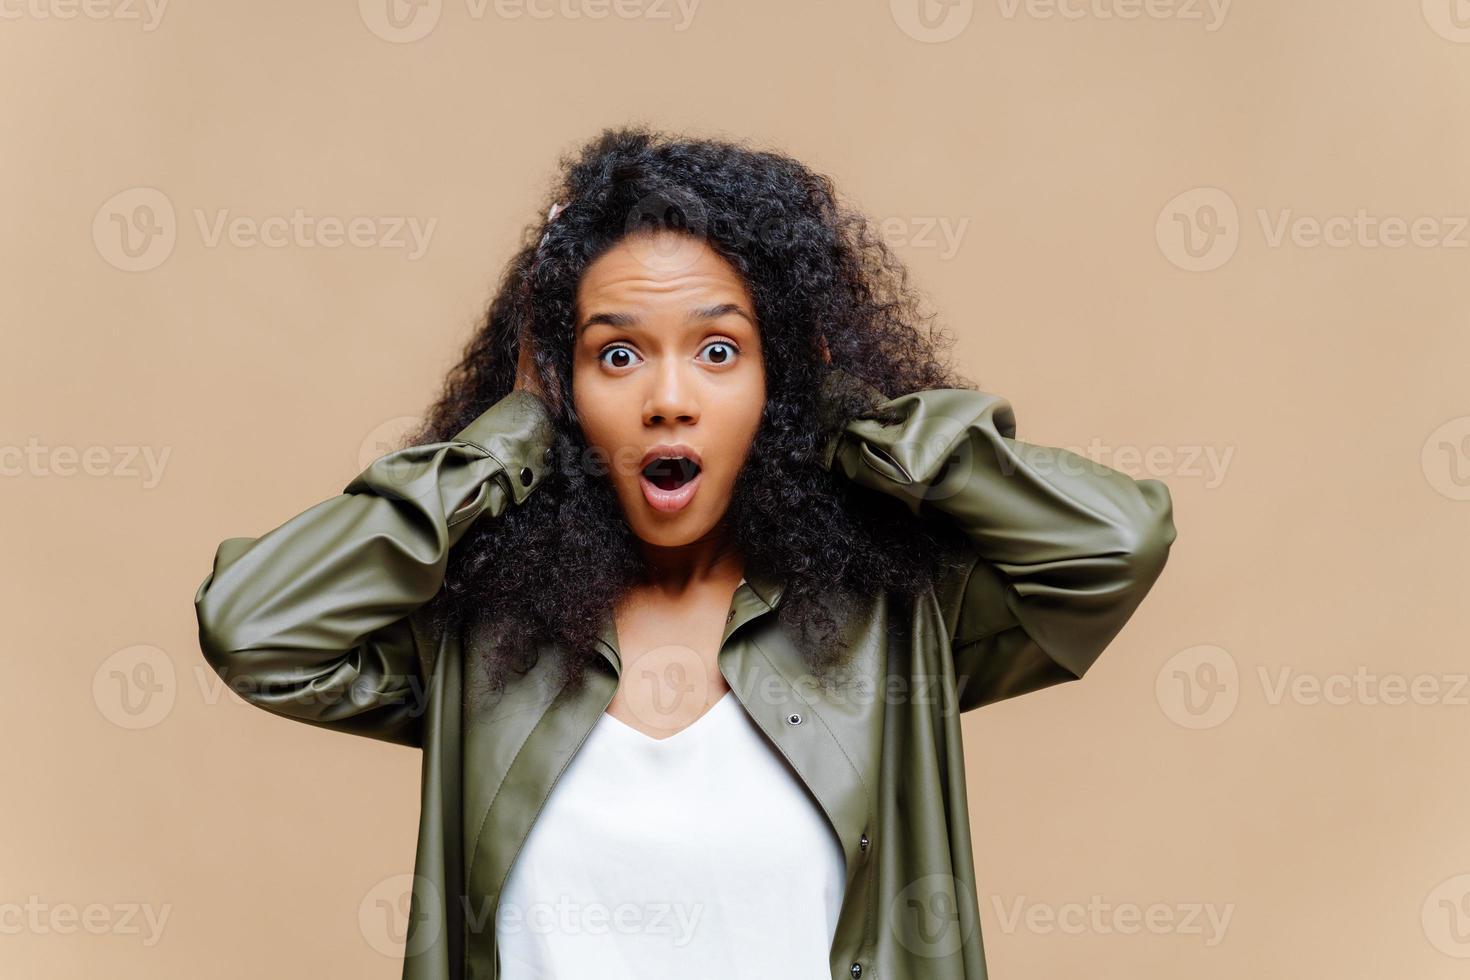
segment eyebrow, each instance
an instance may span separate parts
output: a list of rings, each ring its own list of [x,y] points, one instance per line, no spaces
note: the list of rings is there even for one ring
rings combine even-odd
[[[686,323],[717,319],[729,314],[739,315],[755,326],[751,318],[739,304],[727,302],[710,306],[696,308],[689,311],[685,318]],[[582,332],[594,325],[601,324],[622,328],[642,326],[640,318],[633,314],[620,312],[598,312],[588,316],[578,329]]]

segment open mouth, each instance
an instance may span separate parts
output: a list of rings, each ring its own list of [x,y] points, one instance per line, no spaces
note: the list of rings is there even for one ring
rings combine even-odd
[[[692,481],[700,472],[700,465],[687,457],[658,457],[643,468],[642,473],[647,480],[660,490],[667,491],[677,490]]]
[[[653,510],[666,513],[678,512],[688,506],[693,499],[702,481],[701,466],[694,460],[684,456],[660,456],[653,459],[640,471],[639,481],[645,500]]]

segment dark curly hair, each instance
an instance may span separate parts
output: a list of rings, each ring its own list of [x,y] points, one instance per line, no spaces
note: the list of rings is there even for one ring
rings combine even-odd
[[[535,493],[497,519],[477,521],[450,552],[444,588],[425,606],[437,629],[467,628],[481,656],[472,667],[487,690],[534,663],[538,644],[554,643],[570,653],[558,667],[558,683],[580,683],[587,665],[603,659],[595,647],[601,624],[642,573],[642,558],[604,470],[575,465],[590,456],[571,397],[574,302],[579,279],[592,260],[629,234],[668,228],[695,236],[731,264],[752,294],[764,356],[767,398],[760,426],[724,517],[746,564],[783,577],[787,583],[777,612],[816,675],[843,659],[837,632],[843,613],[881,593],[908,601],[930,588],[943,563],[954,559],[953,539],[930,515],[915,517],[900,502],[835,477],[820,466],[818,454],[828,435],[854,417],[883,417],[853,388],[819,406],[817,393],[828,371],[818,341],[825,337],[832,364],[890,398],[916,390],[965,386],[938,357],[954,340],[921,313],[906,270],[863,215],[838,203],[832,181],[787,156],[732,141],[669,135],[636,125],[605,130],[561,162],[561,173],[548,201],[567,205],[554,219],[528,224],[484,317],[409,445],[447,441],[513,388],[521,333],[527,329],[555,422],[555,465]]]

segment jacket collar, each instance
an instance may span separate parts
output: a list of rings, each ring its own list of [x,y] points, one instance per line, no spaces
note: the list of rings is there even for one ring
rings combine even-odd
[[[788,585],[787,577],[750,566],[733,594],[721,640],[722,646],[734,631],[757,617],[777,609]],[[600,651],[620,677],[621,659],[617,641],[615,619],[610,610],[604,619],[599,638]]]
[[[745,581],[766,605],[768,609],[773,611],[778,607],[787,585],[787,581],[784,577],[756,568],[747,569]]]

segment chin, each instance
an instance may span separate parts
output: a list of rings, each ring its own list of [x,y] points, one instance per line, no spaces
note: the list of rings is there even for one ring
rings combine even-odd
[[[683,546],[700,540],[711,534],[719,523],[723,510],[711,508],[712,498],[723,497],[728,505],[728,489],[711,483],[699,486],[693,498],[678,510],[666,510],[655,507],[646,496],[641,482],[620,484],[618,496],[624,511],[624,517],[635,537],[646,544],[668,548]]]
[[[667,517],[660,521],[643,520],[636,522],[629,522],[634,535],[646,544],[659,547],[672,548],[690,544],[706,536],[714,525],[714,522],[700,519],[693,515],[679,515],[675,517]]]

